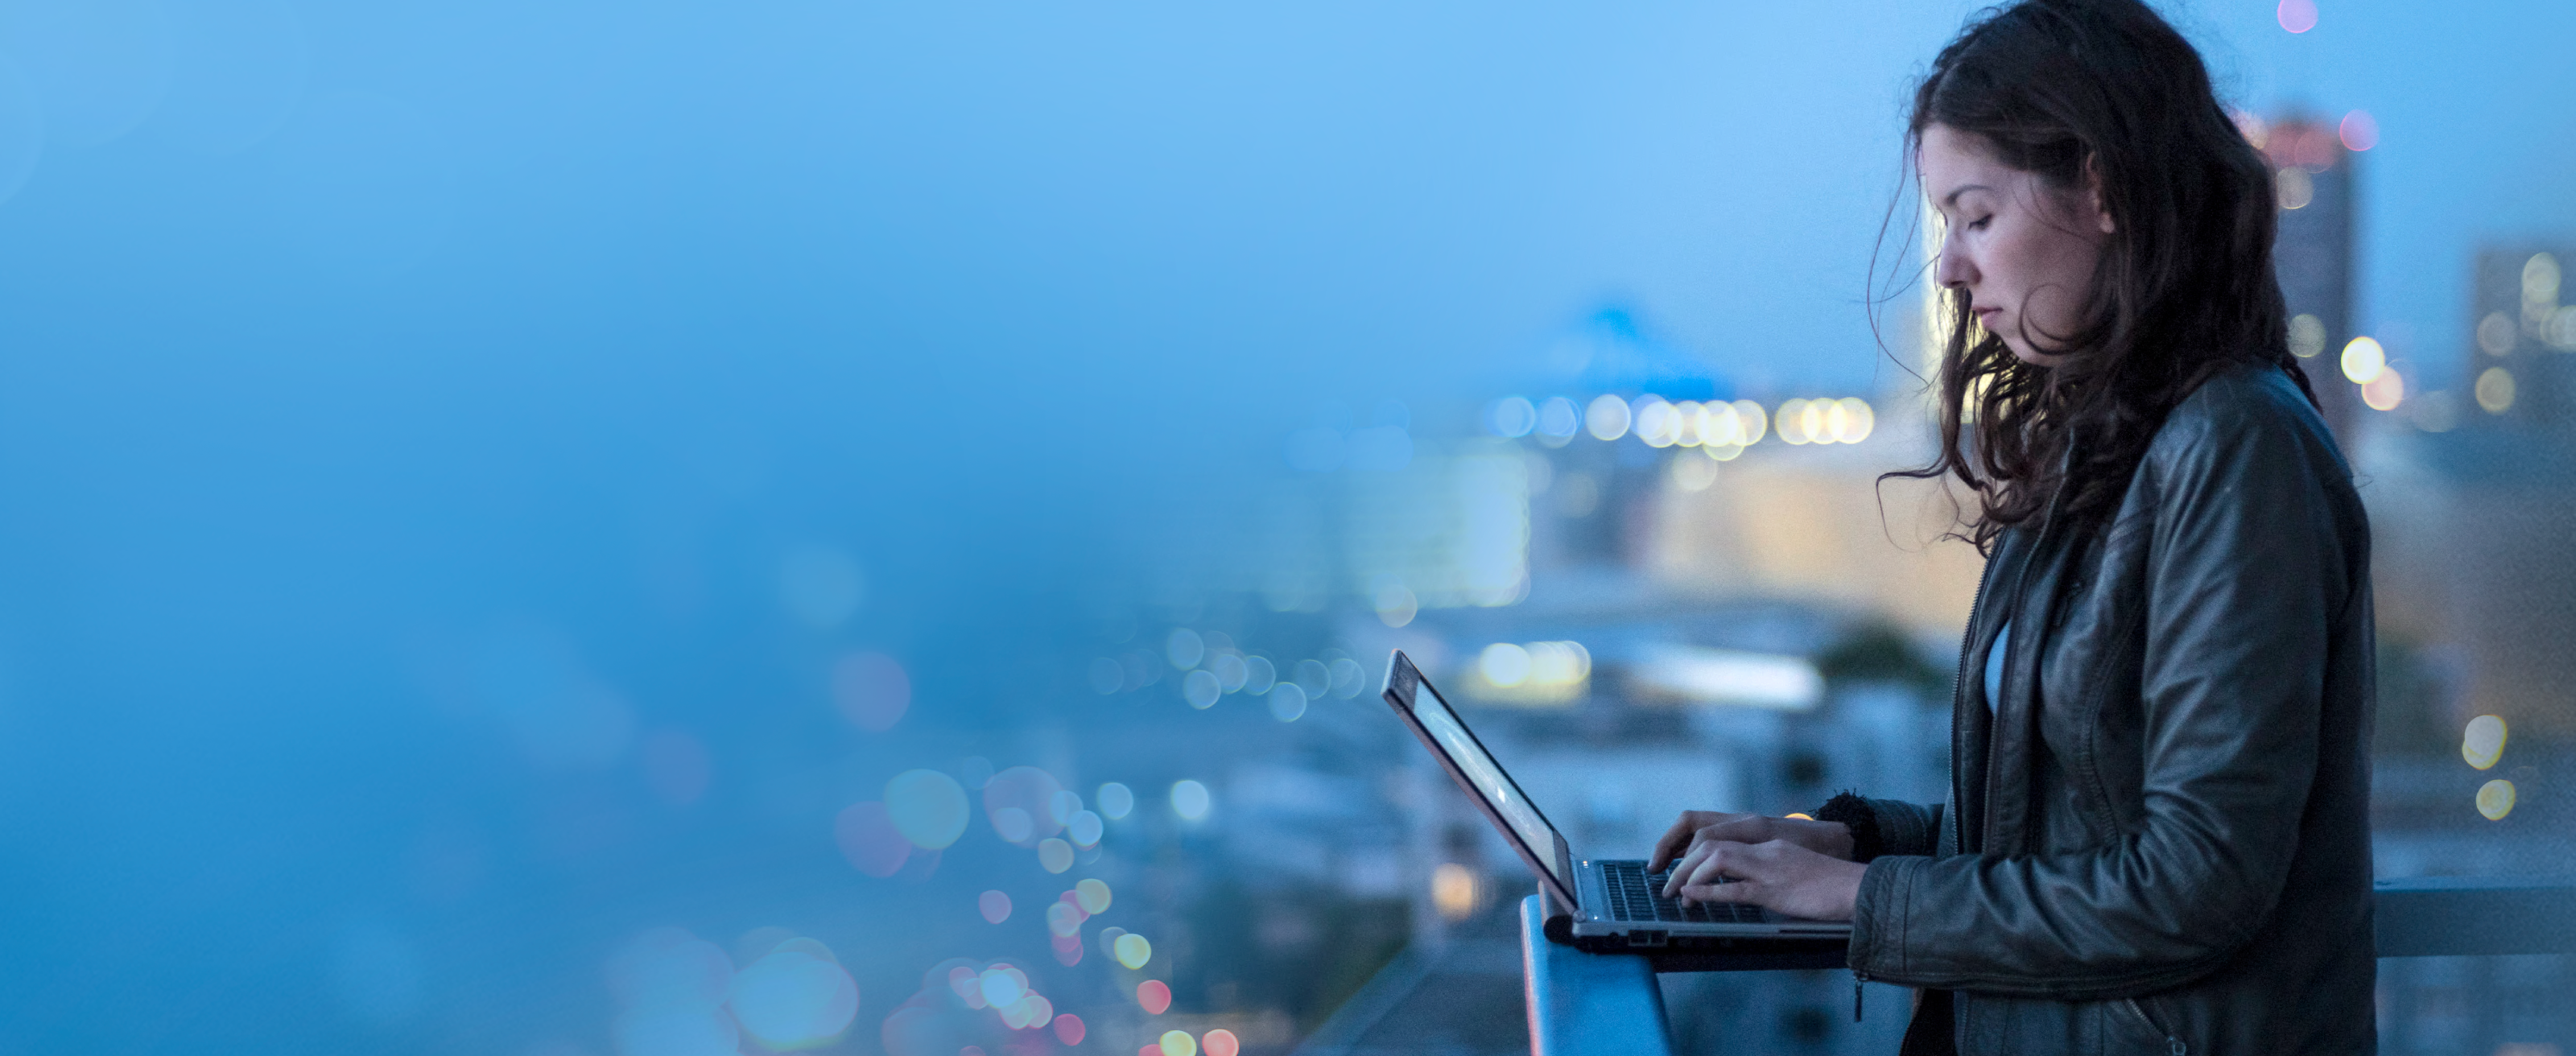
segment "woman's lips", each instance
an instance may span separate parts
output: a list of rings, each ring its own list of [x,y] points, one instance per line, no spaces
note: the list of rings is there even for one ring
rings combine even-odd
[[[1974,309],[1973,313],[1981,324],[1991,329],[1991,319],[1996,315],[2000,314],[2001,308],[1987,307]]]

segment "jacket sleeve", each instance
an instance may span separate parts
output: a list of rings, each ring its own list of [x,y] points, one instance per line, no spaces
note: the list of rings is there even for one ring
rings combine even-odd
[[[2331,622],[2355,596],[2352,567],[2367,543],[2339,532],[2340,464],[2286,416],[2253,415],[2251,421],[2205,422],[2157,476],[2142,631],[2143,817],[2111,843],[2081,851],[2030,856],[1884,856],[1869,864],[1857,899],[1850,962],[1855,970],[1895,983],[2012,995],[2084,999],[2129,996],[2185,983],[2215,969],[2249,940],[2276,905],[2292,862],[2318,758]]]
[[[1898,800],[1872,798],[1868,800],[1879,835],[1879,856],[1917,856],[1935,854],[1944,804],[1921,804]]]

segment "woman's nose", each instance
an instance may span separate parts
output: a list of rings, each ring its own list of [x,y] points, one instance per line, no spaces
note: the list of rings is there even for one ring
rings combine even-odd
[[[1945,243],[1936,260],[1934,279],[1941,287],[1949,289],[1963,289],[1976,280],[1976,271],[1972,262],[1952,244]]]

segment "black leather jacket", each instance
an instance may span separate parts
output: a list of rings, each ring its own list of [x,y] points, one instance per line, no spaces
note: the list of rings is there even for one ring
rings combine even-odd
[[[1988,564],[1954,696],[1953,787],[1946,806],[1870,800],[1881,845],[1858,894],[1850,966],[1869,979],[1926,988],[1906,1050],[1975,1053],[2367,1053],[2375,1050],[2368,782],[2374,634],[2366,515],[2334,440],[2291,380],[2275,369],[2246,367],[2218,374],[2173,411],[2153,441],[2112,523],[2090,534],[2038,526],[2006,533]],[[1980,673],[1998,629],[2011,621],[2000,700],[1990,716]]]

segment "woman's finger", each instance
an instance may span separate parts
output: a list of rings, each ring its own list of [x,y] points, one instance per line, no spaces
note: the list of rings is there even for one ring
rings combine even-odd
[[[1698,864],[1714,850],[1714,843],[1705,841],[1695,841],[1685,853],[1674,863],[1661,892],[1663,897],[1677,897],[1682,885]]]
[[[1701,845],[1706,851],[1686,875],[1678,868],[1674,874],[1676,891],[1685,892],[1692,886],[1725,884],[1728,880],[1727,870],[1744,851],[1744,845],[1725,841],[1711,841]]]
[[[1695,813],[1685,811],[1676,822],[1654,845],[1648,865],[1648,872],[1658,871],[1663,865],[1681,854],[1690,844],[1697,829]]]
[[[1756,880],[1737,879],[1720,883],[1692,884],[1683,888],[1683,896],[1691,901],[1711,903],[1740,903],[1768,906],[1772,893],[1770,886]]]

